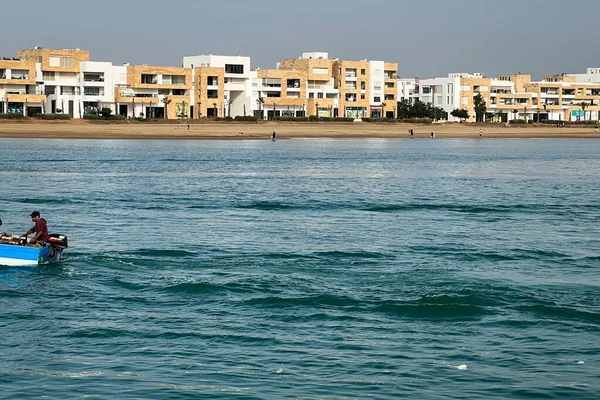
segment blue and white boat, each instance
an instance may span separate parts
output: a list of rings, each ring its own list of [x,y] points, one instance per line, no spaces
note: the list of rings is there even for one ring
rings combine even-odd
[[[51,234],[45,247],[34,247],[26,246],[26,237],[4,236],[0,242],[0,265],[9,266],[28,266],[60,261],[62,255],[62,251],[68,247],[68,241],[65,235]]]

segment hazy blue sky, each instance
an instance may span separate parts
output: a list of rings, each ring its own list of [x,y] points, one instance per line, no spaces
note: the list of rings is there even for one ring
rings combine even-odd
[[[182,56],[206,53],[252,56],[252,67],[273,68],[280,59],[298,57],[303,51],[328,51],[332,57],[355,60],[364,58],[399,62],[399,76],[408,77],[444,76],[449,72],[478,71],[490,76],[521,71],[540,77],[547,74],[583,72],[586,67],[600,67],[598,44],[600,40],[599,0],[500,0],[425,0],[413,1],[391,0],[303,0],[295,2],[280,0],[231,0],[227,1],[181,0],[176,1],[154,0],[29,0],[23,1],[3,1],[0,9],[3,33],[0,37],[0,55],[13,56],[16,50],[36,46],[59,48],[81,48],[90,50],[92,60],[135,64],[180,65]]]

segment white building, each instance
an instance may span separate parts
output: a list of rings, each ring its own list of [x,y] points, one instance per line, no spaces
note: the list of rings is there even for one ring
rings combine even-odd
[[[183,57],[183,68],[207,67],[224,69],[224,80],[225,100],[229,105],[226,109],[230,116],[244,115],[244,109],[246,113],[253,108],[251,98],[251,90],[248,90],[252,83],[251,76],[251,61],[250,57],[238,56],[223,56],[211,54],[207,55],[187,56]]]
[[[415,99],[418,99],[418,88],[417,79],[403,78],[397,78],[397,101],[400,102],[406,100],[410,103],[413,103]]]

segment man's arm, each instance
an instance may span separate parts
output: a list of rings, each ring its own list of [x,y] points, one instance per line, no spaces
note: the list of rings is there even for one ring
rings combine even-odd
[[[38,231],[34,237],[30,240],[30,243],[36,243],[38,239],[42,234],[44,232]]]

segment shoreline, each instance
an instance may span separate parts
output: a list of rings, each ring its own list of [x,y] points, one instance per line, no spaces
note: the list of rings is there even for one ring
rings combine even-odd
[[[176,123],[91,123],[87,121],[70,121],[0,122],[0,138],[25,138],[72,139],[149,139],[153,140],[164,139],[200,140],[206,139],[247,140],[270,140],[271,131],[277,131],[277,139],[300,138],[411,138],[407,130],[414,129],[414,138],[430,138],[431,131],[435,131],[436,139],[445,138],[480,138],[478,129],[483,129],[483,138],[550,138],[554,139],[573,138],[600,138],[600,133],[596,133],[595,128],[588,126],[578,126],[557,128],[553,126],[521,126],[505,127],[500,125],[466,124],[448,123],[444,124],[416,125],[405,123],[323,123],[265,122],[255,123],[207,122],[191,123],[188,131],[186,122],[177,127]]]

